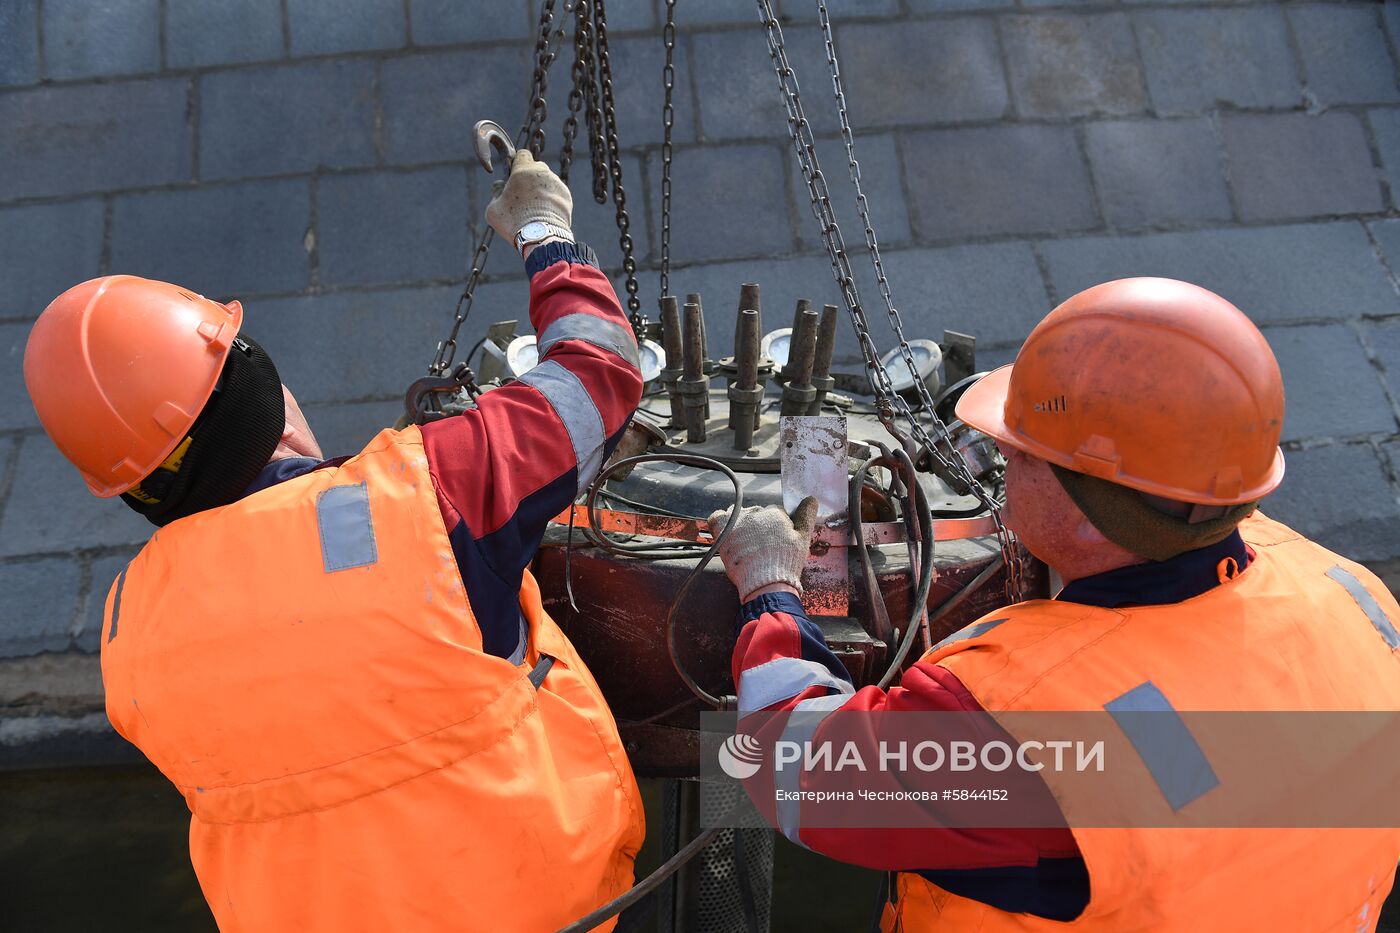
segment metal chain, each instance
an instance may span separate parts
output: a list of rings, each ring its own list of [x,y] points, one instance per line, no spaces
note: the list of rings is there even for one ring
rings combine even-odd
[[[494,231],[488,226],[479,242],[472,263],[472,268],[463,291],[459,297],[454,312],[454,321],[446,338],[438,342],[434,359],[427,370],[429,374],[435,376],[443,376],[453,361],[457,347],[457,339],[459,332],[471,310],[474,299],[474,294],[484,270],[490,247],[494,238]]]
[[[538,158],[543,151],[546,143],[544,128],[547,118],[547,72],[557,54],[557,39],[563,37],[562,29],[556,34],[553,28],[555,0],[545,0],[542,4],[535,50],[536,62],[532,77],[529,109],[526,123],[517,139],[517,148],[528,147],[532,155]]]
[[[571,71],[572,83],[567,102],[568,115],[563,131],[564,139],[560,154],[559,176],[564,183],[568,184],[580,114],[584,106],[585,89],[587,82],[587,69],[592,68],[591,12],[589,0],[575,0],[575,56]]]
[[[598,79],[598,32],[591,22],[589,40],[585,49],[587,56],[584,72],[585,83],[584,96],[592,171],[592,193],[595,203],[607,204],[609,172],[606,155],[607,147],[601,97]],[[596,22],[597,14],[596,9],[592,14]]]
[[[968,483],[968,490],[990,509],[998,527],[998,538],[1009,567],[1019,567],[1019,554],[999,518],[997,505],[965,467],[949,442],[948,449],[954,463],[944,456],[905,400],[898,395],[873,343],[845,243],[832,206],[830,190],[818,160],[813,133],[803,107],[795,72],[788,59],[781,29],[772,7],[772,0],[756,0],[788,118],[789,132],[836,281],[850,315],[876,399],[880,421],[898,437],[893,421],[896,410],[910,426],[915,440],[951,474]],[[854,181],[858,184],[859,166],[854,157],[843,93],[837,96]],[[835,67],[834,45],[823,0],[818,0],[826,34],[829,64]],[[1020,601],[1020,572],[1008,572],[1008,597]],[[861,212],[867,231],[867,246],[877,245],[867,210]],[[932,402],[921,399],[945,439],[948,433],[933,410]],[[901,326],[897,328],[907,362],[913,362]],[[898,325],[899,316],[891,301],[887,306],[893,322]],[[877,272],[883,279],[883,268],[876,253]],[[914,385],[923,386],[914,368]],[[864,204],[863,191],[859,190],[858,207]],[[885,280],[881,293],[888,295],[888,284]],[[839,90],[839,69],[833,79]]]
[[[616,210],[616,220],[623,260],[624,283],[630,322],[640,341],[645,329],[647,319],[641,314],[633,241],[630,231],[630,219],[626,206],[614,94],[607,33],[605,0],[594,0],[594,30],[596,35],[599,81],[602,102],[608,166],[612,184],[612,195]]]
[[[814,215],[817,219],[838,286],[852,318],[858,341],[879,404],[882,423],[892,423],[892,407],[898,399],[888,375],[879,361],[858,296],[843,239],[834,217],[827,183],[816,161],[815,146],[795,82],[795,74],[787,59],[780,28],[769,0],[758,0],[770,52],[787,112],[789,131],[808,190]]]
[[[673,91],[675,82],[674,55],[676,36],[674,15],[677,0],[666,0],[666,20],[663,29],[663,41],[665,52],[665,61],[663,71],[663,88],[664,92],[661,194],[660,267],[660,295],[663,299],[669,295],[670,248],[672,185],[671,173],[673,157],[673,146],[672,139],[674,120]]]
[[[947,444],[954,472],[992,514],[1008,567],[1008,586],[1014,586],[1017,600],[1022,589],[1023,568],[1019,551],[1002,522],[997,504],[972,474],[965,461],[957,454],[947,427],[938,414],[932,397],[922,378],[902,326],[902,319],[894,304],[889,283],[885,273],[866,197],[862,187],[860,167],[855,155],[853,134],[826,0],[817,0],[819,17],[851,180],[855,193],[858,213],[864,228],[866,244],[890,323],[922,408],[927,414],[940,440]],[[916,435],[922,432],[916,419],[914,426]],[[936,445],[929,444],[930,452],[937,456]],[[922,441],[928,444],[929,439],[923,436]]]
[[[555,0],[542,0],[536,49],[536,63],[531,86],[531,94],[527,117],[518,137],[520,141],[530,140],[532,153],[537,155],[536,143],[542,148],[544,140],[543,125],[547,115],[547,107],[543,98],[546,87],[546,73],[555,56],[552,40]],[[438,343],[433,361],[428,368],[429,375],[441,376],[446,373],[455,355],[459,333],[472,309],[476,289],[480,283],[494,238],[494,232],[488,225],[479,240],[465,284],[454,311],[454,321],[446,338]]]

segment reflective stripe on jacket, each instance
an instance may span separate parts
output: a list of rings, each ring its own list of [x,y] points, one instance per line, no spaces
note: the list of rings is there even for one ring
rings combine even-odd
[[[356,458],[270,487],[231,505],[184,519],[159,530],[114,585],[107,602],[102,658],[108,717],[178,788],[191,808],[191,862],[222,931],[551,931],[629,888],[644,826],[640,799],[612,718],[590,674],[543,608],[535,580],[526,572],[518,597],[529,640],[520,663],[486,653],[458,571],[416,428],[382,432]]]
[[[1259,515],[1240,527],[1257,556],[1246,570],[1196,598],[1168,605],[1112,609],[1046,600],[1031,601],[992,613],[924,657],[950,670],[988,710],[1115,710],[1127,708],[1191,711],[1400,710],[1400,657],[1396,653],[1400,607],[1373,574]],[[1244,829],[1172,827],[1168,815],[1165,828],[1075,828],[1074,835],[1088,868],[1091,896],[1083,915],[1068,924],[1001,911],[945,891],[914,874],[900,874],[896,904],[886,912],[884,929],[908,931],[1093,931],[1171,933],[1260,930],[1336,933],[1373,930],[1400,857],[1400,829]],[[1092,802],[1074,799],[1073,785],[1049,768],[1041,772],[1073,827],[1076,808]],[[1211,790],[1204,785],[1170,801],[1164,812],[1189,813],[1191,801]],[[1159,774],[1145,761],[1145,775],[1172,797],[1171,774]],[[1213,750],[1208,740],[1199,750],[1208,764]]]

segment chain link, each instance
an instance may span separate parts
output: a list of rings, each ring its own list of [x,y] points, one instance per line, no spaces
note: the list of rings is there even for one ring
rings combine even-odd
[[[609,173],[607,158],[607,146],[601,96],[598,79],[598,46],[607,44],[605,38],[600,42],[597,29],[590,23],[590,40],[587,46],[587,55],[584,96],[592,171],[592,195],[595,203],[607,204]],[[594,10],[593,16],[595,23],[599,13]]]
[[[914,441],[951,476],[955,477],[991,512],[1007,567],[1007,597],[1014,602],[1021,600],[1023,572],[1018,547],[1001,521],[998,504],[971,474],[955,447],[920,376],[890,292],[863,189],[835,47],[825,0],[817,0],[818,8],[851,180],[856,191],[858,212],[865,229],[866,246],[872,260],[885,307],[923,408],[948,452],[946,457],[907,402],[896,392],[871,337],[845,243],[832,206],[830,190],[817,158],[814,136],[804,110],[796,75],[787,56],[784,39],[770,0],[756,0],[787,114],[789,131],[833,272],[852,320],[874,393],[880,420],[897,436],[893,418],[896,410],[909,425]]]
[[[546,144],[544,128],[548,116],[547,95],[547,73],[557,54],[559,40],[563,35],[562,28],[557,31],[553,28],[555,0],[543,0],[535,48],[536,62],[532,77],[529,109],[526,122],[517,139],[517,148],[528,147],[532,155],[539,158]]]
[[[947,446],[955,473],[989,510],[993,518],[1008,566],[1008,588],[1014,590],[1013,600],[1019,600],[1022,589],[1023,568],[1019,549],[1002,523],[998,505],[973,476],[966,462],[958,455],[947,427],[938,414],[930,393],[920,374],[911,348],[903,330],[901,317],[895,306],[880,254],[878,242],[870,216],[868,202],[862,187],[860,167],[855,155],[853,134],[826,0],[818,0],[818,12],[851,180],[856,196],[857,210],[864,228],[867,250],[871,258],[879,289],[902,356],[922,405],[939,437]],[[928,444],[930,451],[946,466],[948,460],[938,455],[937,445]],[[918,421],[914,419],[915,434],[921,433]],[[920,439],[928,445],[927,436]]]
[[[646,320],[640,311],[639,286],[637,281],[633,239],[630,233],[630,218],[627,211],[621,160],[613,82],[607,33],[605,0],[594,0],[595,8],[594,26],[596,35],[599,82],[601,93],[608,165],[623,261],[624,282],[630,324],[640,340],[645,330]]]
[[[536,48],[536,63],[531,84],[530,101],[526,120],[518,137],[522,146],[525,140],[530,140],[532,154],[538,155],[544,144],[543,124],[547,116],[547,106],[543,98],[547,85],[546,74],[555,57],[556,49],[552,42],[555,0],[542,0]],[[446,338],[438,343],[433,361],[428,368],[429,375],[443,376],[451,365],[456,352],[459,333],[472,309],[476,290],[480,283],[494,238],[494,232],[488,225],[479,240],[465,284],[454,311],[454,321]]]
[[[573,0],[565,3],[565,14],[573,13],[575,26],[572,80],[560,160],[560,176],[567,184],[581,112],[585,114],[593,172],[593,196],[599,204],[607,203],[611,183],[622,255],[630,323],[639,336],[646,329],[646,318],[641,314],[633,242],[623,180],[613,84],[606,28],[605,0]],[[566,31],[555,27],[555,0],[542,0],[535,47],[535,65],[532,76],[526,120],[517,137],[517,148],[528,148],[538,159],[546,143],[544,127],[548,119],[547,76]],[[463,291],[459,297],[448,336],[437,344],[435,356],[427,371],[436,377],[446,374],[454,359],[459,333],[472,309],[475,292],[483,275],[494,233],[488,226],[479,240]],[[674,27],[669,42],[674,45]]]
[[[661,194],[660,267],[660,297],[666,298],[669,294],[670,252],[673,144],[672,140],[674,120],[673,91],[675,82],[674,51],[676,38],[675,23],[675,12],[676,0],[666,0],[666,19],[663,29],[663,41],[665,52],[665,61],[663,71],[663,88],[664,92]]]
[[[572,83],[567,103],[568,115],[563,132],[564,138],[560,154],[559,176],[564,183],[568,184],[580,114],[583,110],[588,71],[592,66],[591,11],[589,0],[575,0],[575,56],[571,71]]]

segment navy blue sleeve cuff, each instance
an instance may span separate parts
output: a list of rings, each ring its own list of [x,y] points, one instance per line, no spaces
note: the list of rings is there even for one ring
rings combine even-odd
[[[755,597],[742,605],[738,622],[740,627],[760,617],[765,613],[783,612],[799,619],[806,619],[807,617],[799,598],[794,594],[786,592],[771,592]]]
[[[525,268],[528,276],[532,278],[539,272],[560,261],[566,261],[572,264],[584,264],[597,268],[599,264],[595,252],[584,243],[572,243],[556,240],[544,244],[535,248],[525,262]]]

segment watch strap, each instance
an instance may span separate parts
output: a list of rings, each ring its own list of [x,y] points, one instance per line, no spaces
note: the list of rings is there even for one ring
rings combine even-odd
[[[514,245],[517,251],[523,253],[525,247],[532,243],[536,243],[551,237],[557,237],[566,241],[573,242],[574,238],[572,231],[568,228],[541,221],[533,221],[516,234]],[[524,230],[532,226],[537,226],[543,228],[543,232],[527,238]]]

